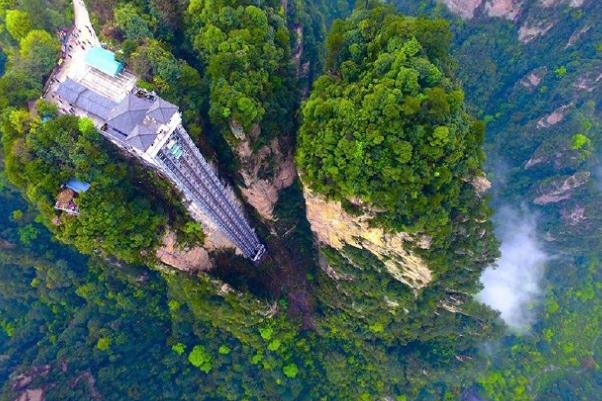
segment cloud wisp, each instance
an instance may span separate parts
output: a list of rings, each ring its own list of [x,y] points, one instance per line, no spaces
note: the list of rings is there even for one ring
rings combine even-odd
[[[544,273],[545,262],[550,258],[542,249],[537,239],[535,218],[524,210],[520,211],[508,208],[503,208],[495,215],[496,230],[501,242],[501,257],[494,266],[490,266],[483,272],[481,279],[484,289],[476,296],[479,301],[501,312],[501,317],[514,332],[524,332],[528,330],[535,319],[531,306],[541,297],[542,293],[541,283]]]

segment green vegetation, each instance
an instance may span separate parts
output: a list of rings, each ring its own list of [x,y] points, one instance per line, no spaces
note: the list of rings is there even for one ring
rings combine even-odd
[[[110,347],[111,342],[110,338],[104,337],[102,337],[98,339],[96,346],[97,349],[101,351],[108,351]]]
[[[209,373],[212,369],[212,357],[206,352],[205,348],[201,345],[195,345],[192,350],[188,356],[188,361],[194,366],[198,368],[205,373]]]
[[[554,72],[556,77],[559,79],[563,78],[567,73],[567,71],[566,67],[562,66],[556,68]]]
[[[292,363],[285,366],[284,365],[283,372],[287,378],[295,378],[297,375],[299,370],[298,369],[297,365],[293,363]]]
[[[181,355],[185,352],[186,348],[184,344],[180,343],[175,343],[177,344],[172,345],[172,351],[176,353],[177,355]]]
[[[0,1],[0,131],[2,135],[0,197],[0,355],[1,400],[15,400],[22,394],[11,378],[48,364],[49,374],[35,376],[28,388],[44,388],[46,400],[279,400],[356,400],[441,401],[460,400],[468,386],[495,401],[592,400],[601,392],[599,366],[602,359],[600,264],[599,188],[593,178],[564,202],[538,207],[549,244],[563,253],[548,266],[546,299],[532,308],[543,317],[529,336],[507,335],[496,345],[497,354],[479,353],[478,346],[501,331],[494,312],[473,301],[480,273],[497,255],[486,199],[478,198],[468,181],[481,172],[483,126],[467,114],[467,108],[488,122],[488,148],[495,161],[509,167],[498,193],[503,202],[526,203],[548,182],[580,172],[597,172],[600,91],[580,89],[574,84],[599,70],[599,2],[586,2],[583,11],[559,7],[546,9],[558,22],[548,33],[526,45],[517,43],[514,23],[498,18],[452,23],[454,61],[447,55],[451,36],[445,21],[401,16],[376,1],[364,2],[345,20],[353,6],[352,1],[293,0],[288,2],[232,0],[182,1],[88,1],[96,30],[148,87],[182,107],[185,125],[203,151],[233,176],[237,168],[231,124],[240,123],[254,152],[275,137],[293,147],[298,114],[302,121],[296,157],[304,182],[314,191],[342,203],[348,213],[373,215],[372,225],[434,238],[430,249],[411,249],[428,263],[435,281],[417,292],[390,276],[384,263],[358,248],[322,249],[320,263],[341,276],[336,281],[318,267],[299,183],[280,193],[273,225],[256,225],[270,244],[270,262],[252,269],[231,255],[216,254],[216,269],[198,277],[125,264],[152,264],[153,249],[168,226],[177,231],[179,242],[187,246],[205,240],[200,226],[187,220],[169,186],[120,156],[85,120],[57,116],[51,105],[40,101],[32,109],[59,51],[54,33],[71,22],[70,4],[62,0]],[[75,198],[81,213],[75,218],[52,209],[61,184],[72,177],[91,183],[91,189]],[[443,5],[428,1],[393,0],[393,4],[417,15],[448,16]],[[536,128],[541,118],[570,103],[562,122],[547,128]],[[564,48],[573,32],[593,22],[591,30],[572,46]],[[541,84],[531,88],[519,82],[534,70],[541,74]],[[302,93],[316,80],[301,111],[296,109]],[[90,255],[90,259],[54,241],[53,237]],[[262,177],[275,166],[260,167]],[[543,161],[527,169],[530,159]],[[291,266],[277,265],[288,257]],[[539,13],[536,2],[525,2]]]
[[[449,232],[453,210],[460,206],[463,181],[477,174],[483,157],[479,147],[483,137],[483,126],[470,118],[464,110],[462,90],[449,78],[449,62],[447,55],[449,32],[444,22],[395,16],[389,8],[376,8],[367,13],[355,13],[349,20],[336,22],[328,38],[329,73],[316,80],[310,99],[303,105],[303,118],[296,158],[304,181],[310,188],[331,198],[366,203],[378,211],[375,220],[394,230],[426,231],[430,233]]]
[[[5,17],[6,28],[11,35],[15,40],[20,40],[26,36],[32,29],[32,22],[27,12],[20,10],[7,10]]]
[[[107,144],[90,123],[70,116],[55,117],[44,123],[22,111],[11,111],[3,120],[2,125],[6,170],[9,179],[24,189],[30,201],[40,209],[44,223],[64,242],[73,244],[84,253],[91,254],[100,251],[128,262],[143,261],[143,254],[154,248],[161,237],[167,221],[160,211],[146,199],[138,194],[128,182],[128,174],[132,174],[125,163],[116,162],[106,148]],[[90,190],[79,195],[76,201],[81,212],[77,217],[57,213],[53,208],[61,186],[73,177],[92,185]]]
[[[585,27],[595,25],[602,12],[602,3],[591,2],[570,11],[560,2],[552,7],[543,7],[539,1],[521,5],[521,19],[513,23],[501,18],[479,18],[470,22],[454,20],[452,27],[456,36],[451,50],[458,59],[457,73],[463,82],[469,106],[482,116],[491,116],[488,124],[486,149],[492,161],[490,168],[497,173],[498,205],[527,205],[537,213],[542,241],[551,254],[563,256],[551,260],[546,268],[544,301],[531,306],[539,319],[527,336],[508,335],[503,339],[482,369],[483,373],[476,388],[488,400],[570,401],[595,399],[600,392],[601,345],[597,338],[600,322],[600,254],[602,250],[600,214],[599,157],[601,144],[598,133],[602,124],[599,106],[602,102],[599,86],[593,89],[590,78],[600,70],[600,47],[602,32],[597,28],[573,42],[570,38]],[[539,190],[554,190],[545,184],[581,172],[592,172],[592,179],[584,185],[570,191],[570,199],[535,206],[532,202]],[[524,21],[555,21],[554,28],[525,45],[518,42],[517,30]],[[436,1],[424,1],[425,7],[419,11],[417,2],[409,0],[393,0],[403,12],[440,14],[445,9],[435,5]],[[562,106],[569,104],[561,120],[544,128],[536,128],[539,121]],[[532,73],[538,78],[532,85],[527,79]]]
[[[261,123],[266,133],[277,132],[278,124],[285,125],[288,120],[288,115],[282,115],[288,111],[295,96],[289,87],[291,71],[289,61],[289,34],[282,11],[278,11],[280,2],[268,1],[259,7],[246,0],[205,2],[198,0],[192,0],[188,6],[187,13],[190,23],[188,31],[194,48],[200,55],[206,65],[206,73],[210,81],[210,102],[209,115],[212,122],[226,128],[231,120],[239,123],[248,133],[253,124]]]
[[[579,150],[583,148],[591,145],[591,141],[586,135],[580,134],[576,134],[572,136],[571,148],[574,150]]]

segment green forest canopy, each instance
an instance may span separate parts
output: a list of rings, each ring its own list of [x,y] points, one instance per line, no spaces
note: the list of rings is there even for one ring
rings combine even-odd
[[[327,72],[316,81],[311,96],[302,107],[303,121],[300,131],[296,159],[304,181],[311,189],[334,199],[366,203],[379,212],[377,217],[393,229],[436,230],[449,224],[452,210],[460,205],[459,196],[465,181],[478,174],[483,156],[480,146],[483,139],[483,126],[468,115],[464,107],[464,94],[451,77],[447,49],[451,35],[444,21],[405,17],[395,14],[392,8],[383,6],[368,10],[355,11],[349,20],[336,21],[328,37]]]

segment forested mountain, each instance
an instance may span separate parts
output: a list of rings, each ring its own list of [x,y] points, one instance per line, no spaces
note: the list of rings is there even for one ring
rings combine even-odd
[[[512,205],[537,216],[539,244],[552,259],[548,262],[542,284],[546,291],[534,305],[538,320],[528,335],[505,337],[502,350],[494,355],[492,369],[480,380],[490,400],[591,400],[599,396],[602,380],[599,371],[601,351],[599,337],[602,321],[600,305],[600,201],[600,128],[602,32],[598,22],[602,11],[602,3],[595,1],[523,1],[509,0],[420,2],[396,0],[395,4],[402,12],[419,15],[442,15],[451,19],[455,38],[452,52],[458,63],[456,71],[463,83],[471,110],[487,122],[486,150],[489,157],[488,166],[495,190],[494,209]]]
[[[74,20],[72,3],[64,0],[0,0],[0,337],[0,399],[5,400],[447,400],[593,400],[602,390],[600,223],[599,147],[602,32],[597,23],[602,9],[596,0],[489,0],[393,1],[265,0],[86,0],[98,37],[139,80],[137,85],[180,106],[185,127],[196,145],[243,202],[244,212],[269,251],[258,265],[216,242],[210,229],[194,220],[177,190],[164,177],[108,142],[87,119],[67,115],[39,97],[60,55],[61,40]],[[529,313],[528,326],[510,330],[480,290],[500,253],[491,217],[495,212],[502,245],[501,274],[517,237],[535,243],[546,272],[519,306]],[[80,215],[69,215],[54,208],[62,184],[74,178],[92,185],[75,199]],[[532,268],[523,252],[513,264],[519,270]],[[508,206],[523,218],[503,220]],[[520,232],[533,221],[533,232]]]

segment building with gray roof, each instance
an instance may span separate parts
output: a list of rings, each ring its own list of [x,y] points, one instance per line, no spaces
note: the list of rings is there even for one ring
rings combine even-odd
[[[139,157],[165,174],[182,192],[191,212],[196,219],[215,226],[247,257],[258,262],[265,252],[265,248],[248,222],[238,204],[231,197],[229,192],[203,157],[183,127],[178,107],[152,93],[136,87],[124,87],[121,80],[127,73],[115,68],[105,53],[96,50],[101,60],[89,63],[90,67],[75,79],[69,78],[60,83],[50,98],[60,104],[62,112],[90,117],[103,135],[121,148]],[[73,200],[75,193],[71,189],[60,193],[56,208],[74,213],[79,212]]]
[[[56,94],[60,99],[72,106],[80,109],[103,120],[107,119],[111,111],[115,108],[116,104],[108,98],[104,97],[73,80],[68,78],[58,86]]]
[[[97,117],[105,124],[104,130],[113,138],[144,152],[151,147],[161,129],[161,126],[169,124],[178,112],[178,107],[159,97],[140,90],[133,93],[128,93],[120,102],[116,103],[81,84],[69,78],[58,86],[56,94],[61,101],[68,103],[71,107],[75,107],[87,114]]]

